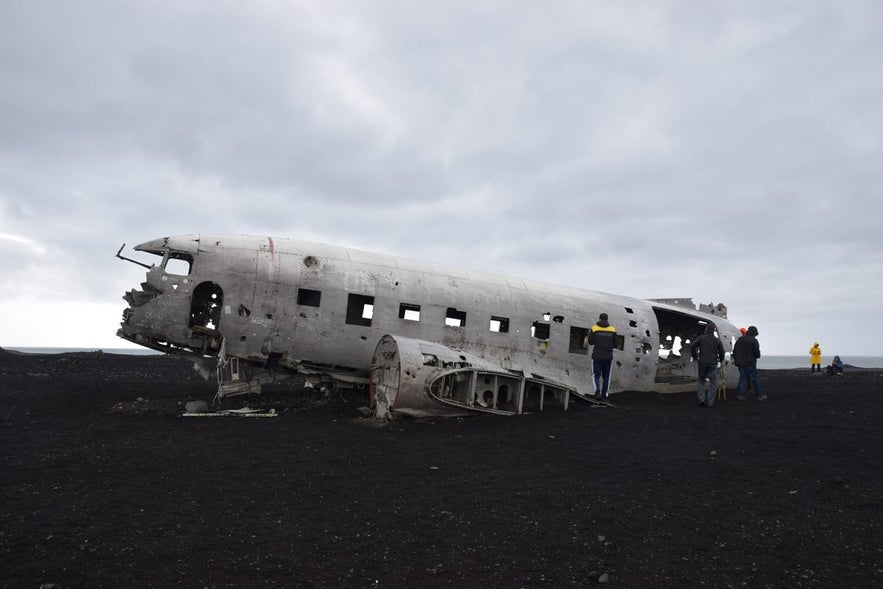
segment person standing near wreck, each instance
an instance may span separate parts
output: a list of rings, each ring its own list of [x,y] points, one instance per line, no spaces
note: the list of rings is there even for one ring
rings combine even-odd
[[[597,322],[591,328],[585,339],[586,344],[592,346],[592,363],[595,394],[597,398],[608,399],[608,394],[613,354],[613,350],[616,344],[616,330],[609,322],[607,313],[601,313]]]
[[[809,351],[811,364],[811,373],[821,373],[822,351],[820,347],[818,342],[815,342]]]
[[[718,385],[718,362],[723,362],[725,357],[725,351],[721,340],[714,334],[715,326],[709,323],[705,328],[705,332],[694,340],[690,346],[691,357],[698,361],[698,388],[697,393],[699,406],[712,407],[715,401]]]
[[[767,396],[762,393],[756,366],[757,360],[761,355],[759,343],[756,338],[759,333],[755,326],[750,326],[745,334],[737,340],[733,348],[733,360],[739,370],[739,380],[737,388],[737,399],[741,401],[745,400],[745,386],[750,383],[756,394],[758,400],[766,400]]]

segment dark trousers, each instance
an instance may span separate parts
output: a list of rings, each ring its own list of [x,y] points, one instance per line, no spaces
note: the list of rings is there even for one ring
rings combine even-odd
[[[608,397],[609,383],[612,363],[612,359],[603,360],[601,359],[593,359],[593,374],[595,391],[605,398]],[[602,386],[601,379],[603,379],[603,389]]]
[[[749,367],[739,366],[739,380],[737,388],[737,395],[741,397],[745,395],[746,385],[751,385],[758,397],[762,395],[759,379],[756,367]]]
[[[698,391],[697,389],[698,400],[710,407],[714,405],[718,383],[718,367],[716,363],[700,363],[698,365]]]

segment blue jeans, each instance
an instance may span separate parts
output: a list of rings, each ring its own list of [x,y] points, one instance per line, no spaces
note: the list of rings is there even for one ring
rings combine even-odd
[[[697,395],[700,402],[704,403],[710,407],[714,405],[718,386],[718,368],[716,363],[699,363],[698,368],[698,386]],[[706,378],[709,379],[709,383],[705,382]]]
[[[600,393],[602,397],[608,398],[609,383],[612,363],[612,359],[603,360],[601,359],[592,359],[594,385],[596,393]],[[602,387],[601,380],[603,377],[603,390]]]
[[[737,395],[742,398],[745,394],[745,388],[749,381],[758,398],[762,395],[760,383],[756,367],[739,366],[739,381],[737,387]]]

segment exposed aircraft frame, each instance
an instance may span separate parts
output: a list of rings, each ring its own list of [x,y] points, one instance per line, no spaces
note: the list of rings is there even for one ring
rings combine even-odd
[[[146,281],[123,297],[129,304],[117,335],[140,345],[174,355],[193,357],[199,366],[205,357],[218,357],[222,373],[219,396],[259,392],[261,385],[300,375],[315,385],[368,386],[377,415],[458,415],[476,412],[520,414],[552,407],[568,408],[571,394],[585,399],[592,393],[591,364],[582,340],[601,312],[606,312],[619,334],[610,391],[678,391],[695,385],[695,368],[685,347],[709,323],[714,324],[729,354],[739,333],[720,304],[695,307],[690,299],[640,299],[520,279],[495,273],[467,271],[414,260],[329,245],[266,237],[218,235],[186,235],[155,239],[133,248],[159,258],[149,265],[118,254],[118,258],[147,267]],[[722,368],[729,382],[735,382],[736,371],[728,359]]]

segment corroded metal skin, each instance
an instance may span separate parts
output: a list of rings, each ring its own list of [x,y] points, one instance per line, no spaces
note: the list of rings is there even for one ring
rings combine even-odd
[[[696,370],[686,347],[711,322],[729,354],[722,369],[729,384],[735,383],[736,371],[728,359],[739,330],[727,320],[724,305],[695,305],[688,299],[646,300],[516,278],[495,273],[470,271],[342,247],[270,237],[215,235],[185,235],[157,239],[137,245],[134,250],[155,256],[140,290],[128,291],[119,337],[170,354],[233,360],[238,383],[228,382],[227,392],[255,392],[263,383],[298,374],[315,384],[382,387],[390,415],[460,414],[476,410],[519,414],[540,406],[530,399],[543,398],[543,407],[567,405],[570,392],[585,396],[593,392],[589,351],[583,345],[584,336],[603,311],[621,337],[615,353],[610,391],[678,391],[694,387]],[[396,350],[400,382],[390,390],[393,366],[382,357]],[[431,355],[450,365],[447,371],[433,370]],[[492,380],[495,384],[488,406],[486,391]],[[402,380],[410,370],[419,382]],[[459,354],[467,359],[454,369]]]

